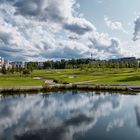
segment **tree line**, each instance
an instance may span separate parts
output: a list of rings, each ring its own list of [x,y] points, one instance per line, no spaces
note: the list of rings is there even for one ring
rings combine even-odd
[[[2,70],[1,68],[0,72],[4,74],[10,73],[14,74],[13,73],[17,72],[23,74],[30,74],[33,70],[44,69],[71,69],[78,68],[82,69],[89,68],[103,68],[101,69],[110,68],[117,68],[115,69],[124,68],[132,68],[136,69],[140,68],[140,64],[137,60],[129,61],[131,62],[127,61],[107,60],[99,60],[91,59],[87,58],[89,59],[75,59],[67,60],[63,59],[59,61],[58,60],[56,61],[50,60],[43,62],[26,62],[26,67],[24,68],[14,68],[14,67],[6,69],[3,65]]]
[[[134,60],[130,62],[126,61],[122,61],[104,60],[87,59],[75,59],[67,60],[63,59],[59,61],[52,61],[54,60],[43,62],[43,65],[42,66],[38,65],[38,62],[28,62],[28,68],[33,69],[65,69],[80,68],[85,67],[102,68],[138,68],[140,67],[140,63],[136,60]]]

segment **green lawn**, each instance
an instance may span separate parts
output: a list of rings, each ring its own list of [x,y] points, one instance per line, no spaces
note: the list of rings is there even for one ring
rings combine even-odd
[[[17,74],[15,75],[0,75],[0,86],[34,86],[41,85],[45,82],[42,80],[36,80],[29,76],[24,77],[26,76],[21,76]]]
[[[99,69],[95,69],[91,70],[91,69],[82,70],[82,71],[79,69],[68,69],[64,70],[34,70],[34,71],[31,75],[25,76],[19,74],[9,75],[0,75],[0,86],[32,86],[45,84],[44,83],[45,80],[38,80],[33,77],[37,77],[50,78],[60,81],[58,82],[69,82],[67,83],[81,82],[97,84],[133,84],[140,85],[140,69],[137,70],[137,71],[133,69],[103,69],[105,70]]]
[[[60,81],[67,82],[72,82],[70,83],[77,82],[81,82],[86,81],[86,83],[103,84],[140,84],[140,69],[137,70],[137,71],[133,69],[104,69],[106,70],[98,69],[92,69],[94,70],[87,69],[82,71],[78,69],[71,69],[69,70],[52,70],[46,71],[48,70],[40,71],[34,71],[34,73],[32,75],[40,76],[48,78],[52,78]]]

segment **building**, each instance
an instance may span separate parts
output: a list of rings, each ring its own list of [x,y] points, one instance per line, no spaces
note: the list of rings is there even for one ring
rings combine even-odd
[[[12,67],[12,66],[9,61],[10,60],[4,60],[4,65],[7,70],[8,68],[11,69]]]
[[[0,69],[2,69],[3,65],[6,69],[11,68],[12,68],[11,64],[10,64],[9,60],[6,60],[2,57],[0,57]]]
[[[140,65],[140,58],[138,58],[137,61]]]
[[[15,62],[11,62],[8,60],[6,60],[2,57],[0,57],[0,68],[1,70],[4,65],[5,69],[18,68],[24,68],[22,69],[26,68],[26,64],[27,66],[26,62],[21,62],[19,61]]]
[[[27,63],[18,61],[17,62],[13,62],[9,63],[11,64],[13,68],[26,68],[26,64]]]
[[[2,57],[0,57],[0,68],[1,70],[4,64],[4,58]]]
[[[43,68],[44,66],[44,62],[38,62],[38,66],[39,68]]]
[[[113,59],[109,60],[116,63],[117,62],[121,63],[119,62],[127,62],[128,64],[132,64],[136,61],[138,60],[134,57],[125,57],[123,58]]]

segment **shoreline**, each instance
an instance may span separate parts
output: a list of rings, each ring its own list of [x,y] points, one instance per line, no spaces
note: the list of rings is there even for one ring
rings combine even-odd
[[[33,86],[0,86],[0,91],[1,95],[3,93],[17,93],[22,92],[20,93],[27,92],[39,92],[43,91],[48,92],[62,90],[76,90],[93,91],[121,91],[136,92],[140,92],[140,85],[129,85],[123,84],[118,85],[112,84],[113,85],[109,84],[45,84],[47,85]]]

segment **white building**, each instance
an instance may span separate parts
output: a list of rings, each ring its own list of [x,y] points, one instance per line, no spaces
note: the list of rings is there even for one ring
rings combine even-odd
[[[12,67],[12,66],[9,61],[10,60],[4,60],[4,65],[7,70],[8,68],[11,69]]]
[[[6,60],[2,57],[0,57],[0,68],[1,70],[4,65],[6,69],[10,68],[11,70],[12,66],[14,68],[24,68],[22,69],[26,68],[26,64],[27,63],[18,61],[16,62],[9,62],[9,60]]]
[[[0,68],[1,70],[4,65],[6,69],[11,68],[12,68],[9,62],[9,60],[6,60],[2,57],[0,57]]]
[[[38,62],[38,66],[42,68],[43,66],[44,68],[44,62]]]
[[[15,68],[26,68],[26,63],[25,62],[21,62],[17,61],[18,62],[11,62],[12,67]]]
[[[2,57],[0,57],[0,68],[1,70],[4,64],[4,58]]]

